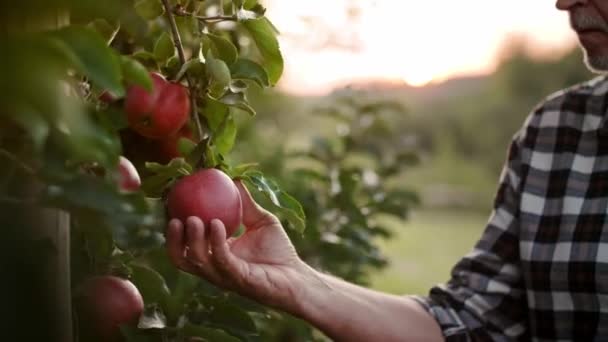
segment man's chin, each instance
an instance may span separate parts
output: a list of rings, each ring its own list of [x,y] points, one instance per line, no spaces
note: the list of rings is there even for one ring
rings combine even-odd
[[[585,52],[585,64],[590,71],[596,74],[608,74],[608,55],[602,55],[592,56]]]

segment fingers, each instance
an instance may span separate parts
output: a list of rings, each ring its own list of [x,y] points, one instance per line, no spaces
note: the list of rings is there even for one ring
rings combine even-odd
[[[230,251],[229,246],[226,240],[226,230],[223,224],[220,220],[215,219],[211,221],[211,228],[210,241],[212,253],[212,260],[217,269],[229,277],[237,281],[242,278],[242,261],[239,259]]]
[[[187,219],[186,230],[187,244],[189,249],[188,256],[193,257],[198,260],[204,263],[208,264],[209,253],[209,249],[207,241],[205,237],[205,227],[202,221],[197,217],[190,217]]]
[[[172,219],[169,223],[166,234],[166,245],[169,258],[176,267],[190,273],[195,273],[195,269],[189,264],[185,258],[186,246],[185,244],[184,227],[181,221],[177,219]]]
[[[211,258],[206,230],[205,226],[201,219],[197,217],[189,217],[186,222],[186,244],[188,247],[186,258],[190,265],[196,269],[198,273],[216,285],[220,284],[221,280],[210,259]]]
[[[243,216],[243,223],[247,229],[254,229],[262,227],[266,225],[278,223],[279,222],[277,218],[254,201],[250,193],[241,181],[236,181],[235,184],[239,190],[242,204]]]

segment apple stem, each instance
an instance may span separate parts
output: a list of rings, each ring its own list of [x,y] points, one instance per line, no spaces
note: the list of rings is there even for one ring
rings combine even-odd
[[[170,27],[173,38],[174,45],[177,50],[181,66],[185,65],[186,60],[183,46],[179,32],[169,0],[162,0],[165,11]],[[186,79],[188,84],[191,106],[191,116],[195,123],[199,140],[203,139],[204,135],[204,131],[198,113],[198,108],[196,94],[194,83],[190,76],[186,72]]]

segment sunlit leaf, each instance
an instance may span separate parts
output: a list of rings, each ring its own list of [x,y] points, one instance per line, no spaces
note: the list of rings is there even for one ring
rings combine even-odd
[[[267,18],[263,17],[255,19],[250,19],[242,21],[243,26],[248,30],[256,44],[263,58],[263,66],[267,71],[271,85],[275,85],[280,78],[283,72],[284,64],[283,58],[280,50],[274,27]]]
[[[290,195],[285,192],[273,181],[265,177],[262,173],[253,171],[245,174],[242,178],[253,187],[257,191],[265,195],[275,207],[281,215],[283,215],[291,224],[296,231],[300,233],[303,233],[305,229],[305,213],[300,203]]]

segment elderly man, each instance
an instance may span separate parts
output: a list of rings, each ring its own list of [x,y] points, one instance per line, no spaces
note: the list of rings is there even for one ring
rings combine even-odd
[[[206,227],[198,218],[192,217],[185,222],[174,220],[169,223],[167,238],[168,252],[177,267],[205,278],[218,286],[231,290],[309,321],[337,341],[504,341],[508,340],[569,341],[608,340],[608,78],[600,77],[551,95],[536,108],[513,138],[502,174],[492,213],[484,233],[471,252],[456,264],[448,283],[433,288],[427,297],[388,295],[350,284],[312,269],[300,260],[277,219],[254,202],[245,188],[239,183],[243,201],[246,232],[241,238],[227,240],[222,223],[216,220]],[[556,7],[569,12],[572,27],[577,33],[589,68],[600,73],[608,70],[608,0],[557,0]]]

